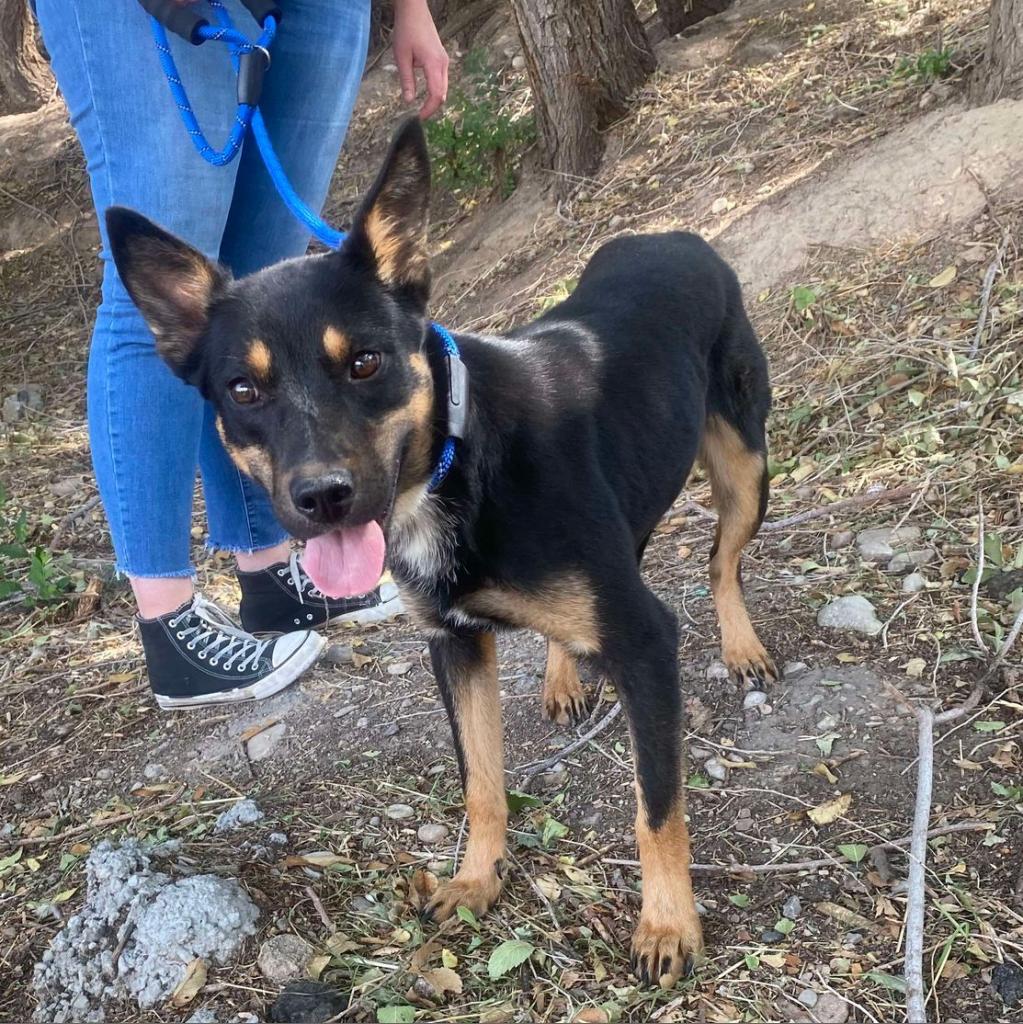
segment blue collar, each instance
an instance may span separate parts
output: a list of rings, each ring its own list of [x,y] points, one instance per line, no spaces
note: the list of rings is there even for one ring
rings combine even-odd
[[[430,322],[430,330],[440,341],[444,352],[447,375],[447,434],[435,469],[428,485],[428,492],[434,492],[446,477],[454,461],[456,450],[456,441],[464,437],[468,408],[468,375],[457,344],[449,331],[439,323]]]

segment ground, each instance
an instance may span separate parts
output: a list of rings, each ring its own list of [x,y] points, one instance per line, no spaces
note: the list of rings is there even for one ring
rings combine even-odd
[[[745,559],[746,592],[756,627],[787,673],[760,704],[720,674],[705,566],[711,533],[708,488],[699,473],[656,533],[644,568],[651,587],[679,613],[690,752],[688,799],[709,960],[695,977],[664,993],[637,989],[628,969],[627,942],[639,907],[628,736],[621,718],[558,760],[558,752],[613,711],[615,694],[592,679],[591,716],[577,731],[552,727],[540,714],[543,644],[531,635],[504,636],[500,647],[509,790],[519,791],[505,895],[489,916],[436,930],[417,923],[416,907],[462,846],[462,809],[447,724],[433,688],[423,638],[406,622],[334,632],[332,653],[298,686],[271,701],[241,709],[162,715],[149,698],[124,584],[111,578],[109,541],[94,496],[84,425],[83,363],[97,286],[96,235],[83,169],[58,106],[1,122],[0,398],[37,386],[41,402],[0,427],[0,476],[6,495],[0,581],[24,580],[37,547],[28,594],[8,586],[0,614],[0,1020],[23,1020],[31,1011],[30,970],[83,895],[83,858],[101,838],[183,839],[177,870],[235,875],[265,913],[241,963],[212,970],[191,1006],[261,1014],[279,990],[255,966],[260,942],[281,931],[305,937],[321,955],[313,971],[351,995],[351,1019],[528,1020],[886,1021],[901,1016],[905,856],[875,846],[910,834],[917,744],[905,699],[955,707],[983,680],[980,704],[938,735],[924,961],[937,1020],[1023,1020],[1023,1008],[1005,1006],[990,983],[992,967],[1023,952],[1020,644],[987,670],[1019,607],[1023,550],[1022,205],[1012,186],[1023,166],[1019,105],[965,108],[965,77],[983,48],[985,3],[738,2],[729,13],[659,47],[661,66],[626,119],[608,133],[605,164],[566,201],[555,205],[528,153],[517,189],[504,201],[476,193],[437,199],[435,314],[451,326],[494,329],[523,320],[569,289],[594,248],[617,232],[682,227],[704,232],[737,266],[773,368],[772,496],[767,525]],[[342,222],[373,171],[397,111],[385,58],[372,69],[328,210]],[[870,528],[917,527],[923,590],[903,592],[904,570],[863,556],[855,537]],[[851,592],[868,597],[885,629],[872,637],[818,627],[820,605]],[[228,604],[237,598],[228,560],[202,555],[200,517],[195,528],[200,586]],[[526,102],[504,25],[486,22],[507,103]],[[217,814],[243,796],[256,798],[267,818],[227,836],[212,833]],[[534,950],[522,964],[492,979],[492,951],[515,938]],[[114,1009],[108,1019],[179,1020],[182,1011]],[[972,612],[982,522],[986,567]],[[286,832],[285,853],[267,856],[266,836]],[[748,869],[834,859],[802,870]]]

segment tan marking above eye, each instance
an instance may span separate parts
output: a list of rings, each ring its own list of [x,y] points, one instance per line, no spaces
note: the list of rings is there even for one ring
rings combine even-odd
[[[330,358],[339,362],[344,362],[348,357],[350,350],[350,342],[342,330],[329,325],[324,332],[322,340],[323,348]]]
[[[249,345],[245,358],[246,364],[254,377],[264,380],[269,380],[272,368],[272,356],[269,347],[261,339],[254,339]]]

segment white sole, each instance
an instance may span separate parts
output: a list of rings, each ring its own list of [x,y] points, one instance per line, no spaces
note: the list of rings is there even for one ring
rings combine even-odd
[[[399,594],[395,594],[391,599],[366,608],[338,615],[328,620],[328,625],[347,623],[366,624],[387,621],[405,613],[404,607]]]
[[[240,703],[268,698],[284,690],[296,681],[318,660],[326,645],[326,640],[318,634],[311,632],[309,636],[287,661],[264,677],[249,686],[190,697],[174,697],[155,695],[158,706],[165,710],[185,710],[214,705]]]

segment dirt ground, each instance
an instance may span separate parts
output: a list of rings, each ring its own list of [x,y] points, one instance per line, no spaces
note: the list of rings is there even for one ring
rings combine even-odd
[[[457,921],[438,936],[415,916],[424,892],[450,871],[464,840],[457,767],[421,637],[407,621],[333,631],[331,653],[293,689],[259,705],[166,716],[149,699],[126,587],[110,573],[111,547],[95,497],[84,425],[84,363],[97,287],[97,235],[81,160],[57,101],[42,112],[0,122],[0,400],[36,385],[40,404],[0,428],[0,581],[24,578],[34,548],[54,589],[0,597],[0,1021],[24,1020],[32,1011],[31,968],[83,895],[83,860],[98,840],[128,834],[150,841],[183,840],[173,869],[237,876],[264,912],[242,964],[215,970],[188,1009],[111,1010],[108,1020],[181,1021],[197,1007],[261,1017],[278,992],[255,966],[260,942],[283,931],[304,937],[321,955],[313,973],[352,996],[347,1019],[471,1021],[660,1020],[833,1022],[902,1020],[906,856],[897,845],[910,832],[918,742],[905,700],[953,707],[985,681],[975,709],[937,734],[924,963],[936,1021],[1023,1021],[1023,1005],[1007,1005],[991,983],[995,966],[1023,958],[1023,644],[988,672],[1023,600],[1023,236],[1021,104],[968,110],[964,83],[983,46],[985,3],[739,0],[731,11],[659,47],[660,69],[612,132],[601,171],[558,205],[529,157],[512,196],[437,198],[435,316],[454,327],[496,329],[527,318],[569,288],[598,244],[621,232],[685,227],[706,234],[737,264],[772,367],[771,504],[765,529],[749,549],[744,574],[752,618],[786,675],[759,704],[721,674],[706,568],[712,523],[708,488],[699,473],[655,534],[644,568],[652,589],[679,613],[681,675],[689,711],[689,811],[709,959],[697,976],[666,992],[638,989],[628,969],[627,945],[639,904],[628,737],[622,718],[562,755],[614,710],[615,694],[592,678],[590,718],[575,730],[554,727],[541,716],[542,641],[512,633],[499,642],[508,788],[516,792],[506,893],[486,919]],[[385,57],[371,71],[327,210],[342,223],[373,172],[398,110]],[[820,607],[848,593],[869,598],[884,629],[873,637],[817,626]],[[857,535],[878,527],[917,527],[911,567],[863,556]],[[203,555],[198,511],[194,530],[200,587],[229,606],[238,598],[228,559]],[[487,25],[508,104],[524,102],[506,25]],[[256,799],[267,818],[227,837],[212,833],[217,814],[244,795]],[[509,938],[531,944],[532,956],[496,980],[487,972],[491,952]],[[921,72],[920,56],[947,48],[952,59],[939,76]],[[458,982],[442,992],[423,973],[444,966]],[[287,833],[283,855],[268,853],[267,835]],[[923,575],[922,590],[905,589],[906,567]],[[973,600],[979,549],[987,564]]]

